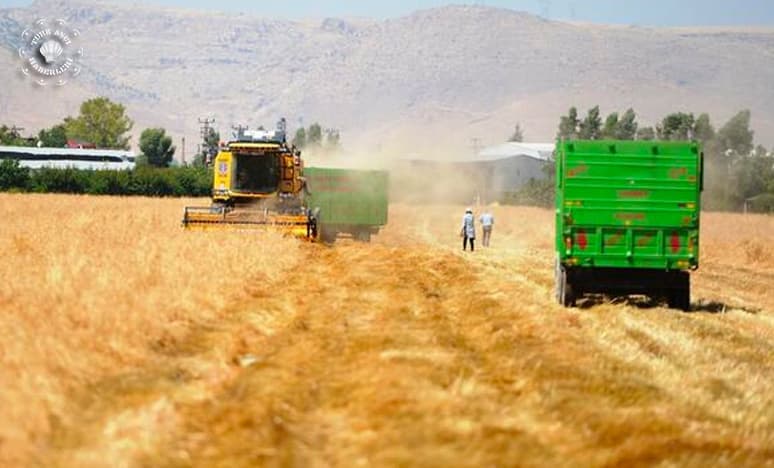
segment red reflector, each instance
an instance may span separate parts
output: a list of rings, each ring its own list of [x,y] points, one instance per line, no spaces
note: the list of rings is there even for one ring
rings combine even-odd
[[[680,244],[680,240],[679,235],[677,231],[673,231],[670,240],[670,244],[672,253],[678,253],[680,250],[681,245]]]
[[[577,237],[577,241],[579,246],[581,250],[586,250],[588,243],[587,235],[586,235],[585,231],[582,230],[578,232]]]

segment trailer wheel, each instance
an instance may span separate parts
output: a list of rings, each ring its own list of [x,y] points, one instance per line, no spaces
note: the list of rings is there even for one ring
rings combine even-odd
[[[564,307],[574,307],[576,304],[576,294],[572,284],[571,283],[568,278],[568,274],[566,268],[562,266],[558,259],[556,260],[555,275],[555,285],[557,302]]]
[[[331,228],[327,228],[323,225],[324,226],[318,226],[319,231],[321,240],[325,243],[330,244],[334,244],[337,238],[337,231]]]
[[[370,242],[371,238],[371,234],[370,230],[366,229],[359,229],[355,232],[354,236],[357,241],[366,243]]]
[[[690,275],[686,272],[681,272],[674,287],[668,291],[668,304],[670,308],[681,310],[686,312],[690,311]]]

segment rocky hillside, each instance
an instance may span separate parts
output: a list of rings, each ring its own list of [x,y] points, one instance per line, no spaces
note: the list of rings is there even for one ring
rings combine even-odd
[[[522,124],[529,140],[552,140],[558,116],[573,104],[583,108],[599,103],[605,112],[634,106],[647,124],[671,110],[708,111],[720,121],[742,108],[751,108],[760,141],[774,144],[774,29],[660,29],[577,24],[548,21],[524,13],[485,7],[449,6],[382,21],[331,18],[293,21],[242,15],[109,4],[100,2],[45,0],[23,9],[0,9],[0,67],[4,84],[0,89],[0,121],[36,129],[76,112],[78,104],[86,97],[103,94],[127,104],[138,131],[148,126],[165,126],[177,136],[188,135],[190,155],[198,133],[197,117],[212,115],[223,132],[236,123],[271,123],[283,115],[294,125],[316,121],[340,128],[349,149],[394,154],[470,151],[471,138],[480,138],[486,144],[503,140],[517,121]],[[20,32],[40,17],[63,18],[80,29],[86,54],[84,74],[61,89],[37,89],[20,74],[15,50]]]

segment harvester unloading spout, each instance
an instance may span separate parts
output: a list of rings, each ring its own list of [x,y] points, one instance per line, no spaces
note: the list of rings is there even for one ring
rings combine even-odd
[[[316,217],[304,206],[303,199],[304,184],[303,165],[300,152],[286,142],[286,128],[284,119],[279,122],[275,131],[239,129],[234,140],[220,150],[213,163],[214,169],[212,203],[210,207],[185,207],[182,225],[188,229],[259,229],[269,227],[312,240],[317,238],[317,228]]]

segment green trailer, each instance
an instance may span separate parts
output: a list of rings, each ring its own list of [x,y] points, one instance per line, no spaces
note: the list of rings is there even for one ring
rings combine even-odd
[[[388,218],[388,193],[389,177],[386,171],[319,168],[309,168],[304,169],[306,184],[305,204],[316,216],[320,237],[324,242],[333,243],[340,235],[348,235],[359,241],[368,242],[373,234],[377,234],[382,226],[386,225]]]
[[[686,310],[690,308],[690,271],[698,268],[699,258],[700,197],[703,183],[703,156],[700,145],[693,142],[631,141],[559,141],[556,151],[556,295],[560,304],[572,307],[577,299],[588,293],[620,295],[640,294],[658,298],[666,298],[670,307]]]

